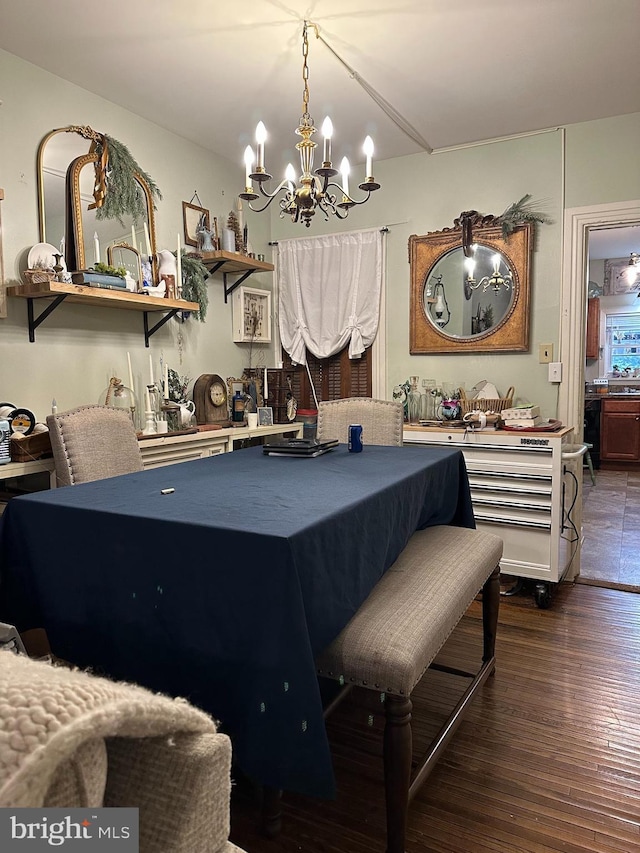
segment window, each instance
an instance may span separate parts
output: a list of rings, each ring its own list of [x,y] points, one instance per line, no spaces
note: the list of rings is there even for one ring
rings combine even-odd
[[[608,373],[622,373],[627,368],[640,373],[640,312],[624,314],[606,314],[606,369]]]

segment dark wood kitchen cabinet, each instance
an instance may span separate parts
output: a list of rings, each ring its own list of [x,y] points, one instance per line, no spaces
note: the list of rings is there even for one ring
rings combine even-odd
[[[600,341],[600,300],[598,297],[588,298],[586,334],[586,351],[585,353],[586,359],[596,359],[599,357]]]
[[[626,461],[633,462],[640,461],[640,400],[606,399],[603,403],[602,415],[601,456],[602,461]]]

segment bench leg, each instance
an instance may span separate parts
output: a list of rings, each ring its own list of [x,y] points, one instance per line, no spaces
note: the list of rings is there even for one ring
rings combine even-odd
[[[495,656],[495,644],[497,628],[500,597],[500,568],[498,564],[483,586],[482,603],[483,625],[483,661],[486,662]]]
[[[412,747],[411,717],[412,703],[409,698],[387,695],[385,702],[386,720],[384,734],[384,772],[386,799],[387,833],[387,844],[386,853],[404,853],[406,828],[411,771]]]

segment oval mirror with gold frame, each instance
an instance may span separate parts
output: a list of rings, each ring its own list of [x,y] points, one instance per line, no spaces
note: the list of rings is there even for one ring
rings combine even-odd
[[[519,226],[505,239],[499,223],[474,227],[467,257],[463,248],[463,230],[461,225],[422,236],[412,235],[409,239],[409,255],[411,278],[410,324],[410,354],[476,352],[506,352],[529,351],[529,328],[530,258],[532,246],[533,223],[526,223]]]

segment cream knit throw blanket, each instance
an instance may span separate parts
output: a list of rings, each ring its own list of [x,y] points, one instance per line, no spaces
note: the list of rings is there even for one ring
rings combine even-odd
[[[203,733],[216,731],[215,723],[209,716],[180,699],[173,699],[158,695],[138,686],[115,682],[79,671],[38,661],[7,651],[0,651],[0,807],[42,807],[52,776],[61,763],[70,758],[82,743],[102,737],[145,738],[184,732]]]

